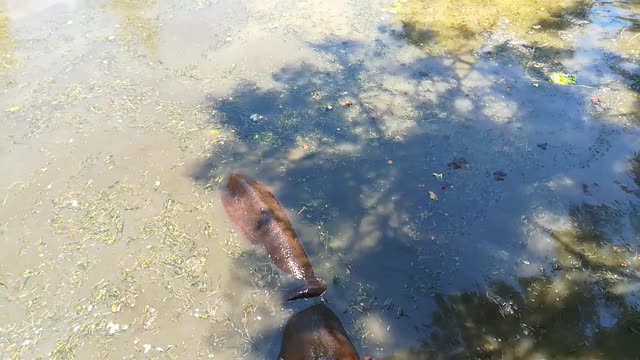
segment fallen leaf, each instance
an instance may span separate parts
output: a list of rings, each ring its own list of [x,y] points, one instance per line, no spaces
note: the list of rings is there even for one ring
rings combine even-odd
[[[462,157],[458,157],[448,163],[448,167],[451,169],[455,169],[457,170],[462,169],[466,169],[470,167],[468,161]]]
[[[498,170],[499,171],[495,171],[493,174],[496,181],[504,181],[507,175],[505,172]]]
[[[21,106],[16,106],[12,107],[8,109],[7,110],[7,111],[12,112],[13,112],[17,111],[21,109]]]
[[[551,74],[549,78],[552,83],[564,85],[575,84],[576,82],[576,76],[574,75],[570,75],[557,72],[555,72]]]

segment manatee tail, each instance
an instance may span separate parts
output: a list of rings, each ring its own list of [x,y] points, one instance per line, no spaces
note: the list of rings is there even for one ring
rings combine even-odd
[[[309,279],[304,279],[304,283],[300,286],[287,293],[285,297],[285,301],[290,301],[299,299],[316,297],[321,295],[327,290],[327,286],[321,279],[315,278],[311,278]]]

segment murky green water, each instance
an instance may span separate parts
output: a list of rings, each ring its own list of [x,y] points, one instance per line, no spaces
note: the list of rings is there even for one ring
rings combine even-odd
[[[441,4],[437,1],[239,1],[209,0],[0,1],[0,126],[0,246],[0,358],[138,358],[275,359],[287,318],[319,300],[278,303],[288,283],[266,255],[245,243],[227,222],[219,200],[219,187],[229,171],[241,171],[269,185],[286,208],[319,276],[331,285],[323,300],[342,322],[361,355],[402,359],[635,359],[640,338],[639,175],[639,71],[638,2],[496,2],[493,6],[477,1]],[[576,75],[577,84],[564,86],[548,81],[553,72]]]

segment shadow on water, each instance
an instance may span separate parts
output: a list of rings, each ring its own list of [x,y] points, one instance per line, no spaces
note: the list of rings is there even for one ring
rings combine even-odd
[[[430,327],[435,329],[424,341],[422,350],[397,356],[392,358],[441,358],[443,354],[449,354],[448,358],[520,358],[524,359],[547,358],[603,358],[634,359],[637,355],[634,344],[640,337],[640,310],[637,305],[638,278],[635,270],[620,270],[620,262],[625,263],[622,254],[628,251],[629,244],[612,245],[615,235],[606,236],[607,228],[620,223],[619,214],[613,214],[610,208],[603,206],[581,205],[570,210],[572,222],[576,230],[571,239],[560,239],[561,236],[552,236],[558,243],[557,257],[550,270],[536,276],[519,277],[516,285],[498,281],[488,283],[486,292],[471,292],[435,297],[438,309],[433,313]],[[638,246],[636,231],[635,247],[636,255]],[[636,293],[636,298],[632,299],[628,295]]]
[[[454,359],[481,358],[514,358],[529,359],[550,357],[557,358],[609,358],[632,359],[636,356],[634,345],[640,334],[640,314],[637,309],[626,304],[622,298],[610,295],[603,297],[596,295],[604,290],[590,281],[587,276],[579,276],[566,274],[559,279],[552,279],[548,277],[521,278],[518,288],[501,282],[490,284],[488,293],[466,292],[460,294],[435,297],[438,309],[432,316],[431,326],[435,329],[424,342],[422,350],[394,355],[393,359],[411,358],[436,359],[444,357]],[[572,288],[569,294],[558,295],[556,288],[558,283]]]
[[[330,70],[304,65],[284,68],[272,76],[277,86],[266,89],[245,81],[228,98],[207,99],[213,121],[230,139],[194,172],[194,178],[207,185],[232,171],[241,171],[269,185],[290,214],[319,275],[331,283],[325,299],[345,325],[363,355],[432,359],[501,358],[598,358],[635,359],[640,332],[638,265],[638,193],[637,157],[627,164],[627,155],[637,150],[634,128],[601,121],[588,98],[592,89],[541,84],[532,89],[528,63],[525,67],[513,66],[514,50],[503,44],[503,51],[486,52],[463,79],[446,59],[426,58],[404,63],[387,59],[400,45],[384,43],[372,50],[352,40],[334,39],[314,46],[317,51],[334,57]],[[251,268],[249,277],[238,273],[236,282],[247,282],[263,291],[281,288],[281,279],[268,277],[268,265],[259,270],[253,263],[269,263],[263,256],[250,253],[236,260],[239,268]],[[251,339],[251,350],[272,359],[277,354],[282,328],[273,328]],[[542,62],[567,52],[551,48],[535,60]],[[366,57],[378,67],[364,64],[358,57]],[[264,282],[252,281],[252,276],[267,276]],[[620,163],[626,164],[628,172],[615,170]]]

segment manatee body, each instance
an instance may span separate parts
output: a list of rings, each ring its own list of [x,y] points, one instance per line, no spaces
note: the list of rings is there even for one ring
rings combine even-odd
[[[324,304],[317,304],[293,315],[288,321],[285,328],[278,360],[360,360],[358,353],[349,339],[345,330],[336,315]],[[371,359],[367,355],[366,359]]]
[[[326,291],[327,287],[323,281],[316,277],[310,261],[284,209],[267,186],[248,177],[234,172],[229,178],[221,197],[224,209],[230,219],[247,239],[254,244],[262,244],[275,265],[284,272],[302,281],[301,285],[286,296],[286,300],[292,300],[320,296]]]

